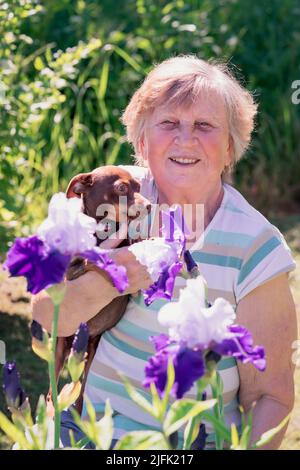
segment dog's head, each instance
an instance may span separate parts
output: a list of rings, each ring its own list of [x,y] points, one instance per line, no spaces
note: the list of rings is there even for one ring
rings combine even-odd
[[[126,221],[128,223],[137,218],[141,218],[151,212],[151,203],[140,194],[140,184],[125,170],[115,166],[110,165],[97,168],[89,173],[81,173],[72,178],[68,186],[66,193],[68,198],[77,197],[82,199],[84,213],[93,218],[98,222],[111,220],[116,222],[115,230],[118,230],[118,223]]]

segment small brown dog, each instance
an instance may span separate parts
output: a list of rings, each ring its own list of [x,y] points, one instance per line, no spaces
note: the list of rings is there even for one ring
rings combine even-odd
[[[120,213],[127,224],[149,213],[151,209],[150,203],[140,193],[140,184],[127,171],[115,166],[100,167],[89,173],[82,173],[74,177],[69,184],[66,192],[67,198],[77,197],[82,199],[82,211],[87,215],[94,218],[98,222],[105,220],[102,229],[96,232],[97,246],[115,230],[119,231]],[[87,322],[89,333],[88,354],[85,366],[80,395],[75,405],[77,411],[81,414],[83,399],[83,395],[88,372],[96,351],[102,333],[116,325],[124,313],[128,302],[128,295],[122,295],[117,297]],[[58,381],[62,369],[71,349],[74,335],[67,337],[58,337],[56,351],[56,377]],[[68,269],[66,279],[73,280],[90,270],[100,271],[94,264],[77,256],[72,261]],[[52,396],[50,388],[47,397],[48,413],[53,414]],[[128,246],[131,242],[128,237],[118,246]],[[126,198],[126,206],[122,198],[122,208],[119,204],[120,196]],[[100,206],[104,207],[103,214],[99,215]],[[113,223],[107,223],[110,215]],[[123,213],[126,207],[126,214]]]

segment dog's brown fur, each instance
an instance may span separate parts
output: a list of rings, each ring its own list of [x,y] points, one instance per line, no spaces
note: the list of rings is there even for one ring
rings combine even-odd
[[[110,204],[114,205],[116,213],[116,222],[119,222],[119,196],[127,196],[127,209],[134,205],[144,211],[150,212],[150,203],[140,195],[140,185],[127,171],[114,166],[96,168],[93,172],[80,174],[74,177],[69,184],[66,194],[68,198],[75,197],[81,197],[83,206],[82,209],[84,213],[93,218],[98,222],[104,218],[97,215],[97,208],[102,204]],[[81,413],[83,400],[83,395],[88,372],[96,351],[102,333],[116,325],[125,312],[128,301],[128,295],[122,295],[117,297],[109,304],[100,311],[91,319],[87,323],[89,330],[89,340],[86,360],[80,395],[75,405],[78,412]],[[56,378],[58,380],[66,359],[70,353],[74,335],[67,337],[58,337],[56,352]],[[68,269],[66,277],[67,280],[73,280],[90,270],[100,271],[95,265],[79,257],[75,257],[72,261]],[[48,411],[51,415],[53,411],[51,388],[47,396]],[[135,219],[139,215],[137,212],[135,216],[127,217],[127,221]],[[128,239],[122,242],[119,246],[124,246],[129,245]],[[102,242],[97,238],[98,245]],[[106,273],[101,272],[106,277]]]

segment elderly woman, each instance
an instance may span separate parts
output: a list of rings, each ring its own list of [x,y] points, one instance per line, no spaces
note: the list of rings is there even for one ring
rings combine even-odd
[[[240,404],[247,412],[255,401],[252,442],[265,431],[277,425],[292,410],[294,401],[293,365],[291,361],[292,343],[297,336],[295,308],[288,282],[288,273],[296,267],[282,234],[244,199],[242,195],[224,180],[249,145],[256,109],[252,96],[238,83],[225,66],[204,61],[192,56],[170,58],[156,66],[133,96],[123,115],[129,141],[133,144],[137,166],[126,167],[141,183],[141,191],[152,203],[189,205],[196,230],[194,240],[189,240],[188,247],[208,284],[208,298],[211,303],[218,297],[226,298],[236,310],[237,322],[252,331],[255,344],[264,345],[268,368],[262,373],[249,364],[238,363],[232,358],[222,358],[218,368],[224,383],[224,403],[227,423],[240,424]],[[156,301],[149,307],[145,307],[140,290],[148,287],[152,282],[147,271],[125,247],[112,249],[112,255],[117,262],[126,265],[130,282],[128,293],[139,293],[132,296],[124,316],[118,325],[103,335],[90,370],[85,392],[100,415],[103,411],[105,401],[108,397],[115,412],[115,440],[130,430],[155,429],[158,425],[129,400],[117,371],[121,371],[140,389],[146,361],[153,351],[148,339],[151,334],[160,334],[161,327],[157,320],[157,312],[164,301]],[[61,310],[58,333],[64,337],[73,334],[80,322],[87,321],[118,294],[114,287],[99,273],[89,272],[80,278],[67,283],[67,291]],[[49,330],[54,306],[45,292],[33,298],[33,316]],[[267,445],[265,449],[278,449],[283,438],[286,427]],[[200,207],[204,207],[204,225],[197,224]],[[175,299],[184,281],[179,276],[175,288]],[[207,440],[207,448],[214,445],[214,435],[210,433]]]

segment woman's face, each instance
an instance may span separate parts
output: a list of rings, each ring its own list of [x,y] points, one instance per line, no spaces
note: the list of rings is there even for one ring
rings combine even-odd
[[[156,108],[146,121],[144,133],[141,140],[141,150],[142,156],[146,160],[159,189],[170,190],[175,187],[181,190],[191,190],[191,188],[199,188],[199,184],[212,189],[220,182],[221,174],[225,166],[230,163],[230,141],[226,110],[221,98],[213,92],[202,96],[188,108],[178,107],[171,107],[166,105]]]

